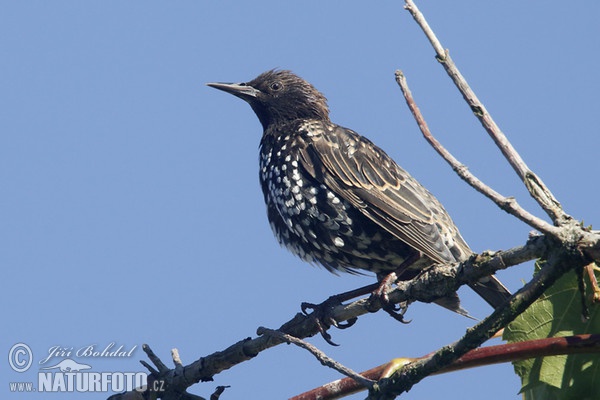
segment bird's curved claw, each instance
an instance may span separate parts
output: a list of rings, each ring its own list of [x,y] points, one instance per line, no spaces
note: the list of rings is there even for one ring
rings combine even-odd
[[[357,319],[356,317],[340,323],[331,316],[331,310],[336,306],[340,305],[341,301],[336,296],[332,296],[322,303],[318,304],[303,302],[301,305],[301,310],[304,315],[313,317],[314,319],[320,334],[327,343],[333,346],[340,346],[331,340],[333,339],[327,330],[332,326],[341,329],[347,329],[356,323]]]
[[[395,304],[387,302],[388,303],[382,303],[382,309],[388,313],[391,317],[400,322],[404,324],[409,324],[413,320],[405,320],[404,315],[408,308],[408,303],[404,302],[400,304]]]
[[[410,323],[413,320],[405,320],[404,315],[408,308],[408,302],[404,302],[397,304],[391,303],[389,299],[388,292],[391,288],[392,283],[396,280],[396,273],[391,273],[381,280],[379,285],[371,294],[369,301],[373,313],[379,308],[375,305],[380,305],[383,310],[388,313],[391,317],[400,322],[406,324]]]

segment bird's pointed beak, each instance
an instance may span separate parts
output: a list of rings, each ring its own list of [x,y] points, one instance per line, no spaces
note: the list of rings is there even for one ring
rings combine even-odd
[[[230,83],[207,83],[206,85],[226,92],[234,95],[246,101],[250,101],[258,96],[261,92],[253,87],[248,85],[244,83],[236,83],[238,84]]]

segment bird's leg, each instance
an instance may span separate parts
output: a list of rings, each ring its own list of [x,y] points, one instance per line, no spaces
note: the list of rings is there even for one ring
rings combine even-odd
[[[304,302],[301,304],[302,314],[313,316],[319,332],[326,342],[332,345],[337,346],[331,339],[331,335],[326,331],[332,326],[341,329],[345,329],[353,325],[357,319],[355,318],[350,319],[344,323],[340,323],[331,316],[331,310],[344,302],[363,295],[371,294],[369,301],[373,304],[378,301],[382,309],[395,319],[403,323],[409,323],[411,320],[405,321],[404,316],[409,304],[405,302],[397,305],[390,302],[387,294],[391,287],[406,270],[417,261],[419,260],[422,255],[419,251],[415,251],[405,260],[401,264],[397,269],[386,275],[378,275],[378,282],[373,284],[332,296],[320,304],[316,304]]]
[[[398,305],[394,304],[389,301],[388,293],[391,289],[391,287],[406,270],[413,264],[420,259],[422,255],[421,252],[415,251],[405,260],[401,264],[396,270],[382,277],[379,281],[377,288],[371,293],[370,302],[373,303],[377,301],[381,304],[382,309],[395,319],[403,323],[410,323],[410,320],[406,321],[404,315],[408,307],[408,303],[404,302]]]
[[[301,305],[302,314],[313,316],[319,332],[326,342],[332,345],[336,346],[338,345],[331,340],[331,336],[327,331],[329,327],[333,326],[339,329],[346,329],[353,325],[357,320],[357,318],[350,319],[344,323],[337,322],[331,315],[331,310],[335,307],[342,304],[342,302],[350,300],[354,298],[368,294],[379,287],[380,283],[375,283],[356,289],[332,296],[320,304],[316,304],[304,302]],[[309,309],[314,311],[309,313]]]

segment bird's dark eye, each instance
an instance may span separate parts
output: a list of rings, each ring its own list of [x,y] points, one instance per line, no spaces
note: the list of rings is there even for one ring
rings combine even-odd
[[[282,89],[283,87],[282,83],[278,81],[276,82],[274,82],[269,85],[270,89],[274,91],[278,91]]]

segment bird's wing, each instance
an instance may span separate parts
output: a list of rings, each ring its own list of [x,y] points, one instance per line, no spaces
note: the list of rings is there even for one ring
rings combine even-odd
[[[302,167],[317,180],[325,183],[328,187],[361,211],[366,216],[396,237],[434,261],[441,262],[452,262],[456,260],[440,233],[439,224],[453,224],[449,227],[455,230],[458,237],[468,252],[468,248],[442,206],[429,192],[400,167],[384,152],[367,139],[348,129],[334,125],[324,127],[321,134],[310,134],[305,146],[300,151],[300,160]]]

